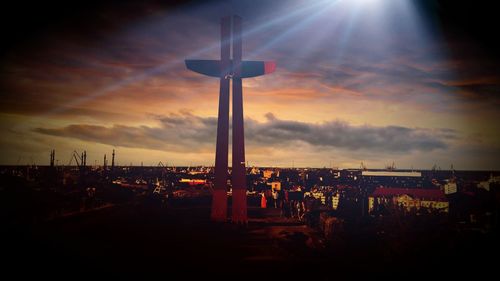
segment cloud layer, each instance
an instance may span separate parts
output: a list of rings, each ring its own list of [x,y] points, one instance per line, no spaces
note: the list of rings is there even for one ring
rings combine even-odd
[[[336,120],[320,123],[311,123],[280,119],[271,113],[267,113],[265,122],[261,122],[251,119],[246,119],[246,139],[249,146],[262,147],[277,147],[291,146],[298,143],[306,144],[319,151],[335,148],[350,151],[362,150],[389,153],[404,153],[416,151],[426,152],[448,148],[447,140],[455,138],[455,131],[442,129],[435,130],[397,126],[378,127],[374,126],[353,126],[346,122]],[[157,117],[159,127],[115,125],[110,127],[82,124],[75,124],[59,128],[36,128],[35,131],[42,134],[64,137],[117,146],[170,151],[210,151],[215,144],[217,120],[213,117],[203,117],[194,115],[188,112]]]

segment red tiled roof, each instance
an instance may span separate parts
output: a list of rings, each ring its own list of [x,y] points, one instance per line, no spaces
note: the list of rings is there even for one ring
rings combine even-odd
[[[404,195],[405,194],[415,198],[420,198],[440,200],[446,200],[447,198],[442,190],[430,189],[424,189],[412,188],[414,189],[406,188],[392,188],[378,187],[372,194],[373,197],[388,197]]]

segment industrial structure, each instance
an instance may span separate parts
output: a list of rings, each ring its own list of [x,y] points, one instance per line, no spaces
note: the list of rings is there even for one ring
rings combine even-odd
[[[53,167],[54,167],[55,159],[55,149],[53,149],[52,151],[51,149],[50,158],[50,166]]]
[[[254,77],[274,72],[276,65],[271,61],[242,61],[242,32],[241,17],[235,15],[231,17],[225,17],[221,19],[221,60],[185,60],[187,68],[195,72],[220,79],[220,86],[215,165],[215,181],[212,202],[211,219],[217,221],[227,221],[227,195],[228,161],[229,117],[229,92],[230,80],[232,80],[233,95],[232,138],[232,172],[231,176],[232,190],[232,221],[236,223],[247,223],[247,215],[244,138],[243,111],[242,86],[242,78]],[[231,59],[231,48],[233,58]],[[231,36],[231,26],[232,28],[232,39]]]

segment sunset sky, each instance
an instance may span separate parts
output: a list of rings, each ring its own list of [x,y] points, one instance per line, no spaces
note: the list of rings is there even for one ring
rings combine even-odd
[[[243,58],[249,60],[275,60],[278,66],[274,74],[243,80],[246,153],[250,166],[359,167],[362,161],[368,168],[382,168],[394,162],[397,168],[431,169],[434,164],[446,170],[453,164],[456,169],[500,169],[500,73],[495,43],[488,37],[496,35],[491,7],[471,7],[446,1],[381,0],[300,0],[254,1],[237,1],[125,1],[83,2],[77,7],[62,7],[50,2],[27,8],[18,4],[3,10],[2,31],[8,42],[2,49],[0,60],[0,164],[48,164],[50,150],[55,149],[58,163],[68,165],[72,151],[87,151],[89,164],[102,164],[103,155],[117,149],[117,165],[156,165],[159,161],[173,165],[213,165],[214,159],[219,80],[190,72],[184,65],[184,59],[219,59],[220,17],[234,12],[243,17]],[[483,19],[467,22],[467,15],[484,15]]]

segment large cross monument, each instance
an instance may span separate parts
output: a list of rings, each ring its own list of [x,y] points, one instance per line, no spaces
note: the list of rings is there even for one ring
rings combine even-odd
[[[216,148],[214,193],[212,200],[211,219],[217,221],[227,221],[227,195],[228,161],[229,119],[229,97],[230,80],[232,80],[233,97],[232,122],[233,131],[232,138],[232,171],[231,175],[232,193],[232,223],[247,223],[246,176],[244,140],[243,106],[242,87],[242,78],[255,77],[273,72],[277,66],[273,61],[242,61],[242,36],[241,17],[235,15],[231,17],[225,17],[221,19],[221,60],[185,60],[187,68],[195,72],[220,79],[220,88]],[[231,25],[232,27],[232,39],[231,36]],[[231,57],[231,47],[232,49],[232,60]]]

